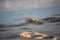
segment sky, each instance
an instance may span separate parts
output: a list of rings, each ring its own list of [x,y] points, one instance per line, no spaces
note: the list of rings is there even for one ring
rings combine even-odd
[[[22,8],[26,9],[37,8],[46,7],[50,7],[55,3],[53,2],[58,3],[59,3],[60,0],[55,1],[57,0],[0,0],[0,8],[5,9],[20,9],[18,8],[22,9],[20,8],[24,9]]]

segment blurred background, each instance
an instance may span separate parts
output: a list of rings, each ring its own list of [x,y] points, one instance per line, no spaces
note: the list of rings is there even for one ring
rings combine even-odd
[[[53,36],[58,38],[60,40],[60,0],[0,0],[0,40],[28,40],[23,38],[22,38],[19,36],[18,35],[22,32],[27,31],[33,33],[34,32],[38,32],[48,34],[49,36]],[[38,24],[33,24],[25,23],[26,19],[25,21],[26,17],[28,20],[29,17],[36,18],[38,18],[35,20],[42,19],[49,22],[44,23],[43,21],[42,24],[36,25]],[[27,39],[30,40],[36,40],[33,38],[31,39]],[[52,39],[48,39],[46,40],[50,40]],[[39,24],[39,21],[38,22]]]
[[[60,17],[60,0],[0,0],[0,24],[16,24],[22,22],[21,20],[23,20],[25,18],[31,17],[35,17],[40,19],[52,16],[58,14]]]

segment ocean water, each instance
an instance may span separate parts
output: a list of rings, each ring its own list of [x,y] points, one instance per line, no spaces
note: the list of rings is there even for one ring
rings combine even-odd
[[[16,26],[12,27],[14,26],[10,27],[9,26],[0,28],[0,40],[37,40],[33,38],[32,39],[28,39],[22,38],[18,36],[21,32],[27,31],[31,32],[29,31],[34,32],[38,32],[45,33],[51,36],[51,35],[58,38],[59,40],[60,36],[60,22],[54,23],[45,23],[41,25],[29,24],[22,24],[23,23],[25,23],[25,18],[31,17],[35,17],[39,19],[45,18],[51,16],[53,13],[53,15],[56,14],[60,13],[60,7],[48,7],[44,8],[39,8],[31,9],[27,9],[19,10],[21,9],[15,10],[6,10],[8,9],[1,10],[0,8],[0,24],[7,24],[5,25],[12,24],[21,24],[23,25],[19,26]],[[50,39],[43,39],[46,40],[52,40]]]
[[[0,24],[18,24],[22,22],[24,22],[25,18],[32,17],[34,17],[40,19],[48,17],[55,14],[59,14],[60,12],[60,7],[59,6],[57,7],[49,7],[39,8],[27,9],[23,9],[13,10],[1,9],[0,10]]]

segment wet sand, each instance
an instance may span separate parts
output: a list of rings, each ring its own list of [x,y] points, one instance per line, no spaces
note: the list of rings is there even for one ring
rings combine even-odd
[[[0,40],[37,40],[33,38],[29,39],[22,38],[18,36],[19,34],[20,33],[26,31],[33,32],[31,33],[36,32],[45,33],[51,36],[57,37],[59,40],[60,36],[60,22],[56,22],[58,23],[46,23],[41,25],[29,24],[23,26],[23,25],[16,27],[18,26],[13,27],[12,25],[12,27],[0,28]],[[52,40],[50,39],[43,39],[46,40]]]

